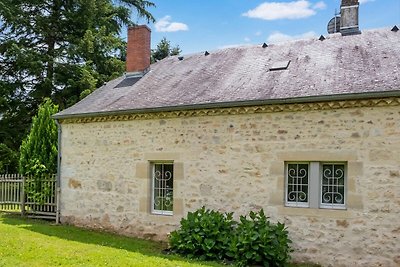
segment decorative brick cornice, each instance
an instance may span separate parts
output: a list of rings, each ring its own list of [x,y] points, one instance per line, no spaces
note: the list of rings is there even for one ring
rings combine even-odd
[[[359,100],[329,101],[323,102],[300,103],[282,104],[262,105],[237,107],[219,108],[201,109],[185,110],[142,113],[137,113],[114,115],[83,117],[60,119],[60,123],[85,123],[96,122],[119,121],[161,119],[183,117],[208,116],[228,115],[247,114],[265,113],[286,112],[299,112],[304,111],[327,110],[349,108],[372,107],[399,106],[400,104],[400,97],[392,97],[390,98],[382,98]]]

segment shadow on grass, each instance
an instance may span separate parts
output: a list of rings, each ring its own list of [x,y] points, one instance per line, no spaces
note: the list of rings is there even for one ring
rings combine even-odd
[[[56,225],[50,222],[41,220],[22,218],[20,216],[0,213],[0,223],[11,225],[24,229],[49,236],[82,243],[104,246],[140,253],[144,255],[158,257],[173,260],[197,263],[200,263],[207,266],[222,266],[222,265],[214,262],[194,261],[172,254],[168,255],[163,253],[163,250],[167,248],[167,244],[159,242],[144,240],[132,237],[127,237],[105,232],[86,229],[68,225]]]

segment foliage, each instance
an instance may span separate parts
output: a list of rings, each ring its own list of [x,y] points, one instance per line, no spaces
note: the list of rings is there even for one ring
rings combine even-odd
[[[17,157],[17,153],[10,149],[6,144],[0,143],[0,173],[13,173],[16,171],[13,167],[17,165],[18,160]]]
[[[148,21],[154,21],[154,17],[145,9],[154,6],[152,2],[144,0],[122,0],[118,1],[106,0],[72,0],[68,1],[54,0],[1,0],[6,8],[0,10],[0,80],[11,85],[13,90],[25,92],[39,104],[46,97],[50,97],[55,93],[57,101],[62,107],[78,100],[82,91],[95,88],[124,71],[124,63],[120,60],[116,60],[121,50],[125,50],[125,44],[120,36],[121,26],[133,24],[130,18],[133,9],[137,15],[144,18]]]
[[[20,150],[20,159],[19,163],[20,167],[20,173],[25,174],[31,174],[33,175],[45,173],[55,173],[57,169],[57,146],[58,134],[56,122],[50,117],[58,111],[58,106],[52,103],[51,99],[46,99],[44,103],[39,108],[38,114],[34,117],[30,133],[22,143]]]
[[[181,228],[172,232],[170,235],[170,244],[172,251],[185,255],[191,258],[198,258],[202,260],[211,259],[217,259],[221,260],[227,257],[226,254],[230,245],[230,237],[235,223],[232,217],[233,213],[223,213],[207,209],[203,207],[193,212],[189,212],[186,218],[181,219]]]
[[[231,248],[229,253],[235,260],[239,266],[247,266],[250,264],[260,264],[264,266],[284,266],[290,258],[290,249],[289,245],[291,241],[288,237],[288,233],[283,223],[279,223],[275,224],[271,223],[265,215],[262,209],[258,213],[251,211],[248,219],[245,215],[240,217],[240,221],[237,227],[235,235],[231,244]]]
[[[154,17],[147,9],[153,7],[154,3],[144,0],[71,0],[67,1],[55,0],[0,0],[0,142],[5,144],[16,153],[30,125],[32,116],[36,113],[39,105],[46,98],[51,98],[62,109],[72,105],[108,81],[124,73],[124,53],[126,44],[120,35],[122,27],[134,24],[130,18],[134,16],[143,18],[148,21],[154,21]]]
[[[113,266],[117,267],[122,266],[159,266],[174,267],[178,266],[185,267],[215,266],[222,267],[221,264],[209,262],[200,262],[196,260],[190,260],[174,255],[166,255],[161,251],[165,248],[165,244],[147,240],[143,240],[131,237],[125,237],[98,231],[92,231],[66,225],[55,225],[51,222],[7,216],[0,213],[0,234],[1,238],[0,251],[0,266]]]
[[[31,103],[27,101],[23,102],[18,94],[18,92],[14,92],[15,87],[1,80],[0,77],[0,143],[4,144],[9,148],[16,154],[18,153],[20,145],[22,140],[25,136],[28,128],[31,122],[31,116],[33,116],[32,112],[33,108]],[[18,164],[12,166],[12,170],[18,168]]]
[[[194,258],[220,260],[226,259],[230,260],[233,259],[238,266],[246,266],[255,264],[267,266],[285,266],[288,262],[290,258],[290,246],[291,241],[288,237],[288,233],[284,224],[280,223],[275,224],[271,223],[265,215],[262,209],[258,212],[250,211],[249,218],[241,215],[239,224],[232,219],[233,213],[228,213],[224,214],[219,212],[206,209],[203,207],[195,212],[189,212],[187,218],[182,218],[180,228],[170,234],[170,246],[172,251]]]
[[[52,180],[52,174],[48,173],[48,171],[45,165],[39,163],[38,159],[33,159],[29,170],[24,189],[26,194],[29,199],[39,204],[45,204],[46,200],[52,197],[54,197],[51,183],[48,183],[49,180]]]
[[[41,181],[50,175],[56,173],[57,169],[57,159],[58,151],[57,147],[58,141],[58,134],[56,122],[50,117],[58,111],[58,106],[54,105],[50,99],[46,99],[44,103],[39,108],[38,114],[34,117],[30,133],[22,143],[20,150],[19,170],[21,174],[25,174],[30,177],[25,189],[28,196],[39,203],[43,203],[46,198],[48,197],[51,191],[47,184]]]
[[[179,55],[181,52],[179,45],[175,46],[176,47],[171,47],[170,41],[167,40],[166,37],[163,37],[159,43],[157,44],[157,48],[152,50],[151,55],[151,62],[153,63],[157,61],[161,60],[169,56]]]

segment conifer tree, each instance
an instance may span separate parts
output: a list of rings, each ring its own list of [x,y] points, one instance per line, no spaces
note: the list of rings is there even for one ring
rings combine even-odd
[[[44,103],[39,108],[37,116],[34,117],[31,129],[29,134],[23,142],[20,148],[20,154],[19,167],[20,173],[33,175],[40,174],[49,174],[56,173],[57,169],[57,154],[58,134],[56,122],[50,117],[58,111],[58,106],[53,104],[50,99],[46,99]]]
[[[0,143],[5,145],[13,151],[6,152],[17,154],[23,137],[27,134],[31,119],[45,98],[51,98],[62,109],[72,105],[108,81],[121,75],[125,70],[124,55],[126,43],[121,35],[121,31],[141,18],[148,22],[154,22],[154,16],[147,10],[155,6],[151,1],[141,0],[0,0]],[[12,161],[10,168],[17,169]]]
[[[179,55],[181,52],[179,45],[175,46],[176,47],[171,47],[171,45],[170,41],[165,38],[167,37],[163,37],[157,45],[157,48],[153,50],[152,49],[151,58],[152,63],[153,63],[169,56]]]

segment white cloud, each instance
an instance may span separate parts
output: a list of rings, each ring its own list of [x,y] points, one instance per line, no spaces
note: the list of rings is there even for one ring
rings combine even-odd
[[[260,31],[258,31],[253,35],[257,36],[261,36],[262,34],[262,32]]]
[[[280,43],[295,40],[304,39],[315,38],[318,36],[317,35],[314,31],[310,31],[302,34],[296,35],[290,35],[284,34],[280,32],[275,32],[268,36],[267,41],[269,43]]]
[[[297,0],[299,1],[287,2],[265,2],[261,4],[254,9],[248,11],[242,15],[252,18],[256,18],[266,20],[289,19],[299,19],[309,17],[316,14],[315,9],[321,9],[326,8],[326,4],[322,1],[318,2],[313,6],[309,1],[303,0]]]
[[[327,6],[326,5],[323,1],[321,1],[317,2],[316,4],[314,4],[313,8],[315,9],[319,9],[321,10],[326,9]]]
[[[313,31],[305,32],[305,33],[297,35],[289,35],[276,31],[271,34],[267,39],[267,43],[272,44],[276,44],[291,41],[305,39],[316,38],[319,36]],[[223,49],[241,47],[251,46],[255,44],[247,43],[239,43],[237,44],[232,44],[220,46],[219,45],[218,49]],[[247,38],[243,39],[247,42],[251,41],[250,40],[250,38],[246,39]]]
[[[244,40],[246,42],[250,42],[251,40],[249,37],[245,37]]]
[[[178,22],[171,22],[171,16],[165,16],[155,23],[155,27],[157,32],[168,32],[185,31],[189,30],[189,28],[186,24]]]

